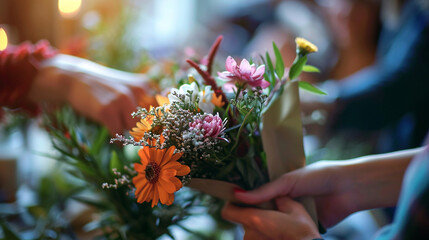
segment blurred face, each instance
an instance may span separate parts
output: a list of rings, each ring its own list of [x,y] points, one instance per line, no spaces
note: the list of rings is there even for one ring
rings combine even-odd
[[[325,16],[330,27],[334,38],[337,43],[341,46],[347,46],[350,41],[350,14],[352,10],[353,6],[353,2],[346,0],[316,0],[316,2],[321,8],[322,12]]]

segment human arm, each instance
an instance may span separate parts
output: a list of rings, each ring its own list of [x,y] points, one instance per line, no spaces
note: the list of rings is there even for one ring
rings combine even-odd
[[[235,195],[237,199],[247,204],[256,204],[268,201],[281,196],[288,196],[292,198],[296,198],[304,196],[309,196],[314,197],[319,219],[324,226],[329,227],[334,225],[352,213],[361,210],[382,207],[394,206],[398,198],[404,173],[411,159],[417,154],[422,151],[422,148],[377,155],[372,155],[346,161],[322,161],[283,175],[278,179],[265,185],[258,189],[248,192],[243,192],[237,191]]]
[[[146,106],[152,104],[153,98],[149,97],[154,95],[151,91],[146,76],[139,74],[135,74],[116,70],[102,66],[88,60],[67,55],[58,54],[54,57],[44,61],[35,78],[28,95],[30,101],[39,103],[43,102],[56,103],[68,103],[78,112],[106,126],[109,130],[111,134],[119,133],[124,129],[130,129],[137,121],[131,118],[131,113],[135,111],[138,105]]]
[[[0,52],[0,106],[15,109],[23,109],[35,116],[39,106],[48,103],[52,105],[60,105],[68,103],[78,112],[106,126],[112,134],[119,133],[124,129],[130,129],[137,122],[130,118],[137,105],[145,107],[155,103],[147,78],[143,75],[124,72],[105,67],[85,59],[59,54],[51,47],[47,41],[41,41],[37,44],[23,43],[18,46],[10,46],[5,50]]]

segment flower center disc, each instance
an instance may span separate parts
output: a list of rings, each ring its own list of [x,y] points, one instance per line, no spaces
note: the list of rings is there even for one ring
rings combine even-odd
[[[149,163],[146,168],[145,170],[146,178],[149,182],[153,184],[156,183],[159,177],[160,171],[160,167],[155,163]]]

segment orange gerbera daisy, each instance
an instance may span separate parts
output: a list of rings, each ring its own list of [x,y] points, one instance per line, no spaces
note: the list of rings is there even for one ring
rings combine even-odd
[[[136,188],[135,194],[138,203],[149,202],[152,200],[152,207],[158,204],[160,200],[162,204],[171,205],[174,200],[174,193],[182,187],[182,182],[175,176],[183,176],[190,173],[190,169],[188,166],[180,164],[177,160],[184,154],[182,153],[173,154],[176,148],[173,146],[166,149],[159,149],[154,147],[144,146],[138,153],[141,159],[141,163],[135,163],[134,167],[138,174],[137,176],[133,178],[133,183]]]

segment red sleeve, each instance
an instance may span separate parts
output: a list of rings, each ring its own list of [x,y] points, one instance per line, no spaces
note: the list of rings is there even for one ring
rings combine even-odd
[[[50,46],[49,42],[42,40],[35,45],[25,42],[17,46],[10,46],[3,51],[0,51],[0,107],[17,108],[21,108],[26,110],[33,114],[37,112],[37,107],[34,103],[30,103],[26,98],[42,61],[55,55],[56,51]]]

